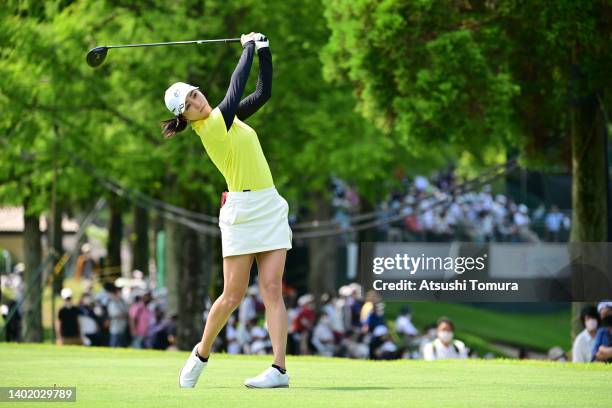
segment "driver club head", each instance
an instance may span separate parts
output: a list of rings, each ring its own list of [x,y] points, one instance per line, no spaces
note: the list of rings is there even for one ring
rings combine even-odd
[[[106,57],[108,51],[108,47],[100,46],[92,49],[88,52],[86,59],[88,64],[92,67],[96,67],[103,63]]]

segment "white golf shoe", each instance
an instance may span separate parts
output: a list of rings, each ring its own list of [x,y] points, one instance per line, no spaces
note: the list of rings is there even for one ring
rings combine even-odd
[[[197,382],[199,377],[207,363],[200,360],[196,355],[196,351],[199,344],[198,342],[190,354],[186,362],[182,368],[179,374],[179,384],[181,388],[193,388]]]
[[[270,367],[256,377],[246,379],[244,383],[246,387],[253,388],[272,388],[289,387],[289,377],[287,373],[283,374],[280,371],[273,367]]]

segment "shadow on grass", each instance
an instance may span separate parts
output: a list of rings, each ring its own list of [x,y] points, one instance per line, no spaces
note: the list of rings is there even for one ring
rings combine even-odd
[[[395,390],[404,389],[408,390],[429,389],[434,390],[451,389],[456,387],[425,386],[392,387],[374,386],[339,386],[333,387],[299,386],[289,386],[291,387],[281,388],[289,390],[294,389],[324,390],[333,391],[372,391]],[[216,388],[237,388],[232,386],[233,387],[213,387]]]

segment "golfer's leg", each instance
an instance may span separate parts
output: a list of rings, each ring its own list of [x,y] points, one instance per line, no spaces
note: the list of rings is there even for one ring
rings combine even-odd
[[[224,287],[223,292],[216,300],[213,304],[207,318],[201,342],[198,349],[198,354],[203,357],[208,357],[214,340],[228,320],[230,315],[239,305],[246,292],[248,286],[250,271],[254,257],[253,253],[252,254],[233,256],[223,258]]]
[[[274,363],[284,369],[287,337],[287,330],[288,318],[282,294],[282,278],[284,270],[287,249],[280,249],[278,250],[263,252],[257,254],[257,260],[259,280],[259,289],[265,305],[266,320],[273,347],[274,359]]]

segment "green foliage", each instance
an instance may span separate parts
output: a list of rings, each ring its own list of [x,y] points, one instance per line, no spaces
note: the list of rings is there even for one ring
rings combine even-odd
[[[412,0],[341,0],[325,3],[325,13],[332,35],[324,51],[325,72],[327,80],[352,84],[362,114],[376,123],[384,131],[397,131],[405,144],[420,152],[437,145],[447,145],[457,156],[469,152],[478,162],[487,162],[486,151],[506,151],[520,147],[536,163],[559,161],[567,151],[566,129],[569,93],[567,85],[571,75],[571,53],[576,53],[580,68],[588,83],[583,92],[602,92],[610,87],[609,79],[611,43],[609,27],[612,7],[608,1],[515,2]]]
[[[330,175],[334,174],[351,180],[373,200],[381,186],[378,180],[387,177],[398,157],[395,138],[381,135],[375,127],[355,111],[355,102],[348,87],[329,84],[323,81],[319,53],[329,37],[319,1],[263,3],[248,1],[232,3],[218,1],[169,3],[160,0],[141,3],[95,0],[67,2],[46,2],[43,7],[38,2],[10,1],[1,13],[0,106],[4,113],[0,123],[2,134],[0,200],[17,204],[29,197],[37,201],[34,212],[44,212],[49,206],[53,167],[58,167],[58,195],[67,207],[91,206],[93,199],[105,191],[93,173],[117,180],[125,185],[178,205],[201,211],[214,212],[225,181],[207,157],[198,137],[190,129],[170,140],[162,140],[159,122],[170,117],[163,103],[163,93],[170,84],[178,80],[198,84],[214,106],[222,99],[241,50],[237,45],[211,45],[109,50],[106,62],[94,70],[85,64],[85,53],[94,46],[101,45],[231,37],[250,31],[265,32],[270,39],[274,63],[273,98],[260,112],[248,121],[257,131],[273,173],[277,187],[295,201],[307,204],[309,192],[325,192]],[[255,61],[246,93],[254,89],[258,66]]]

